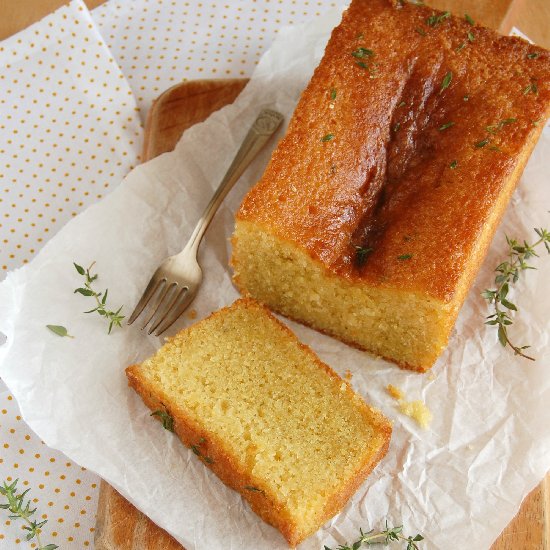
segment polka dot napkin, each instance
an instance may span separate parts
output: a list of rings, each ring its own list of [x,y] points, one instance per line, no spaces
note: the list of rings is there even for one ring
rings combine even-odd
[[[316,16],[343,2],[295,0],[269,0],[262,2],[251,0],[216,2],[211,0],[201,2],[173,0],[111,0],[94,10],[93,16],[100,31],[131,86],[140,109],[146,111],[154,98],[167,88],[183,81],[206,78],[240,78],[249,76],[260,58],[282,26],[299,23]]]
[[[85,8],[79,2],[73,2],[25,31],[0,43],[0,80],[3,92],[0,97],[1,118],[0,123],[0,206],[2,214],[0,221],[2,272],[27,263],[56,230],[88,205],[99,199],[135,165],[141,145],[142,131],[132,91]]]
[[[0,275],[29,261],[52,235],[72,217],[100,198],[136,164],[141,144],[142,130],[133,93],[83,4],[73,2],[40,22],[0,43],[0,252]],[[0,480],[10,482],[18,478],[21,490],[28,489],[36,520],[48,519],[42,538],[43,545],[49,542],[67,549],[82,549],[93,544],[98,478],[65,458],[62,454],[47,448],[21,420],[16,402],[0,382]],[[21,521],[10,520],[5,512],[0,510],[0,548],[33,547],[26,540]]]
[[[337,3],[329,1],[285,0],[219,2],[183,2],[172,0],[110,0],[90,13],[81,0],[74,1],[14,36],[0,42],[0,238],[0,281],[8,271],[29,262],[42,247],[68,220],[107,194],[139,160],[145,115],[153,99],[169,87],[183,81],[201,78],[248,77],[280,27],[314,17]],[[0,379],[0,481],[19,479],[18,486],[27,490],[38,520],[48,520],[43,529],[42,541],[70,550],[92,547],[99,478],[43,444],[21,419],[16,402]],[[0,510],[0,550],[38,547],[26,541],[21,522],[11,520]]]

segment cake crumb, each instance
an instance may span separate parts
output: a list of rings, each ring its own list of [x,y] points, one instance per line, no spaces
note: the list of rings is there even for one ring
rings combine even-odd
[[[428,428],[433,418],[432,412],[430,410],[423,401],[419,400],[409,402],[402,400],[400,400],[399,404],[401,412],[416,421],[421,428],[426,429]]]
[[[388,384],[387,389],[386,387],[388,394],[389,392],[390,396],[397,400],[399,400],[403,399],[404,395],[403,391],[399,388],[391,384]]]
[[[191,309],[188,314],[188,318],[193,320],[196,319],[197,315],[197,311],[195,309]]]
[[[430,410],[423,401],[419,400],[409,402],[404,400],[405,394],[400,388],[388,383],[386,389],[390,396],[399,402],[399,407],[401,412],[416,421],[421,428],[427,429],[433,418],[433,416]]]
[[[351,371],[348,368],[345,372],[344,377],[344,379],[348,381],[348,382],[352,380],[353,375]]]

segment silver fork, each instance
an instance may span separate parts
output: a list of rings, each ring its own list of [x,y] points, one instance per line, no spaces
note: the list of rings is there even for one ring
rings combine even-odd
[[[151,322],[148,334],[154,333],[157,337],[170,327],[181,315],[194,299],[202,280],[202,271],[197,260],[197,253],[201,240],[213,217],[224,198],[257,154],[281,124],[283,117],[279,112],[264,108],[259,114],[246,136],[233,161],[196,226],[185,248],[179,254],[166,258],[152,276],[142,296],[127,323],[132,324],[150,302],[150,313],[143,326],[144,329]]]

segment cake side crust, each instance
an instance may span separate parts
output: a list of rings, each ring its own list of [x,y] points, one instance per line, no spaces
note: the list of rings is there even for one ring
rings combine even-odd
[[[353,346],[390,360],[402,367],[423,372],[430,368],[446,345],[458,308],[456,303],[445,303],[431,297],[395,288],[372,287],[363,282],[352,282],[338,277],[293,243],[270,233],[268,229],[246,221],[238,220],[232,242],[233,248],[232,262],[234,283],[242,293],[262,302],[275,311]]]

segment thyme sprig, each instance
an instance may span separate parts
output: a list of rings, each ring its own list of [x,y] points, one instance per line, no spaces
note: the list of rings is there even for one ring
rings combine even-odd
[[[104,293],[102,292],[98,293],[92,289],[92,283],[97,280],[98,276],[97,274],[92,275],[91,271],[95,263],[94,261],[87,269],[73,262],[75,268],[78,273],[85,277],[84,287],[80,287],[74,290],[74,293],[78,293],[84,296],[94,297],[98,306],[84,313],[91,313],[96,312],[101,316],[106,318],[109,322],[108,334],[110,334],[113,326],[121,327],[121,321],[126,317],[123,315],[119,315],[123,307],[122,305],[117,311],[111,311],[106,308],[106,303],[108,292],[107,288]]]
[[[9,518],[14,520],[21,519],[24,521],[23,529],[27,531],[26,540],[29,541],[35,538],[38,546],[37,550],[54,550],[59,547],[54,544],[43,545],[40,538],[41,528],[47,523],[47,519],[40,522],[31,519],[32,515],[36,512],[36,508],[31,509],[31,503],[30,499],[26,501],[25,498],[30,489],[28,489],[17,495],[17,487],[18,479],[9,484],[5,480],[0,488],[0,494],[6,498],[7,502],[0,505],[0,508],[10,511]]]
[[[356,541],[349,545],[347,543],[343,545],[339,545],[335,550],[359,550],[363,545],[367,546],[376,545],[387,545],[391,542],[396,541],[403,541],[407,543],[406,550],[419,550],[419,547],[416,543],[424,539],[423,535],[417,534],[414,536],[405,536],[403,533],[403,526],[389,527],[386,520],[385,530],[376,533],[374,529],[367,532],[360,529],[360,536]],[[325,545],[323,550],[333,550]]]
[[[536,268],[528,264],[527,260],[538,255],[535,249],[543,243],[548,253],[550,253],[550,232],[542,228],[534,228],[535,232],[540,238],[530,245],[524,239],[523,243],[505,236],[508,246],[508,259],[496,266],[495,289],[487,289],[481,294],[490,304],[494,304],[495,312],[487,317],[486,324],[498,327],[498,339],[502,346],[510,346],[515,354],[530,360],[534,360],[534,358],[526,354],[524,350],[529,349],[529,345],[518,346],[511,341],[508,332],[508,328],[513,322],[510,312],[517,311],[517,306],[509,300],[508,296],[510,285],[517,282],[522,271]]]

